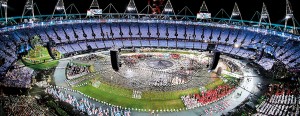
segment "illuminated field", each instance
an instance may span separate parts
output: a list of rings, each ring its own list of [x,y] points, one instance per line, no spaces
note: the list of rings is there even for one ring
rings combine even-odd
[[[190,89],[186,90],[169,92],[151,92],[151,91],[143,93],[143,94],[141,99],[136,99],[132,98],[132,93],[133,91],[129,89],[125,89],[121,87],[111,85],[102,83],[97,89],[90,84],[86,86],[74,88],[76,90],[78,90],[85,94],[97,99],[101,101],[104,101],[108,103],[124,107],[131,108],[158,110],[159,109],[183,109],[184,105],[180,97],[183,95],[198,93],[199,93],[199,89],[197,88]]]
[[[224,80],[223,78],[219,78],[216,72],[207,72],[205,62],[211,59],[210,57],[205,54],[199,53],[195,53],[191,51],[185,51],[161,50],[155,49],[157,50],[147,51],[143,53],[138,53],[123,52],[121,58],[124,62],[122,66],[118,72],[116,72],[111,69],[111,65],[102,65],[109,63],[111,59],[104,57],[102,59],[94,60],[98,63],[94,65],[95,69],[95,72],[70,81],[77,83],[72,85],[74,90],[78,90],[82,93],[98,100],[109,104],[126,108],[137,109],[141,109],[142,111],[157,110],[167,111],[168,110],[180,110],[187,109],[181,97],[189,95],[202,94],[202,92],[214,90],[220,86],[225,86],[229,84],[225,80],[236,79],[234,78],[223,74]],[[151,81],[155,79],[158,74],[163,74],[157,78],[163,79],[171,77],[173,76],[163,76],[164,73],[157,73],[157,70],[176,70],[180,71],[182,68],[177,69],[177,67],[181,67],[186,66],[183,64],[190,64],[189,67],[195,66],[204,66],[196,68],[199,70],[190,77],[191,81],[187,81],[184,83],[165,85],[159,86],[151,85]],[[163,60],[172,62],[173,66],[162,68],[157,69],[150,66],[147,61],[152,61],[156,59]],[[178,58],[174,56],[165,54],[179,54]],[[195,59],[192,65],[187,61],[192,60]],[[227,66],[223,63],[221,63],[225,70]],[[127,61],[132,61],[137,62],[132,64]],[[167,64],[166,62],[162,62],[163,66]],[[154,76],[149,75],[153,73],[157,74]],[[149,57],[143,57],[146,53]],[[133,97],[137,95],[136,91],[140,97]],[[168,71],[168,75],[173,72]],[[79,60],[75,62],[81,62]]]
[[[99,87],[95,88],[97,87],[92,86],[92,82],[88,81],[89,84],[86,86],[76,87],[72,88],[79,91],[100,101],[103,101],[111,104],[128,108],[134,108],[149,110],[149,109],[154,110],[180,109],[184,109],[185,107],[180,97],[184,95],[188,95],[193,94],[200,93],[199,88],[192,88],[184,90],[174,91],[163,92],[157,91],[146,91],[142,93],[142,98],[140,99],[136,99],[132,98],[133,90],[131,89],[127,89],[123,87],[115,85],[112,85],[108,83],[101,83]],[[216,87],[224,84],[225,83],[221,79],[217,78],[216,80],[211,83],[210,83],[204,87],[208,90],[216,88]]]
[[[28,54],[24,58],[23,56],[23,60],[22,60],[25,65],[31,68],[38,70],[47,69],[55,67],[58,65],[58,60],[53,60],[49,54],[47,50],[48,49],[42,46],[36,46],[35,49],[30,50]],[[58,51],[57,54],[59,54]]]

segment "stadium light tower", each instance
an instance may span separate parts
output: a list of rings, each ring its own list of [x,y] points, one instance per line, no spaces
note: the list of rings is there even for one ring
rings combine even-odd
[[[7,11],[8,3],[7,5],[8,1],[9,0],[2,0],[0,1],[1,7],[1,17],[2,15],[2,7],[4,9],[5,15],[5,24],[9,23],[8,22],[7,15]]]
[[[288,22],[291,18],[293,25],[293,26],[291,30],[290,31],[295,34],[298,34],[296,27],[295,19],[296,20],[294,17],[290,2],[287,0],[286,1],[286,9],[285,22],[284,31],[288,31],[287,28]]]
[[[128,4],[124,13],[124,17],[127,18],[125,17],[131,18],[135,18],[132,16],[133,14],[136,15],[136,13],[138,17],[136,18],[139,18],[138,10],[137,10],[134,0],[130,0]]]
[[[244,24],[241,13],[237,4],[236,2],[235,4],[230,18],[230,24],[232,21],[232,19],[239,18],[240,21],[238,22],[242,22],[240,23]]]
[[[203,12],[208,13],[210,11],[208,9],[205,1],[204,0],[200,8],[200,12]]]
[[[216,18],[221,18],[218,22],[218,23],[223,24],[227,24],[231,21],[226,22],[228,21],[225,19],[230,19],[230,17],[226,11],[225,11],[222,7],[218,13],[216,13],[216,16],[215,14],[213,20],[216,20]]]
[[[24,7],[22,15],[21,22],[23,22],[24,14],[25,16],[28,12],[32,11],[31,12],[32,17],[30,18],[34,20],[35,16],[34,11],[34,5],[33,0],[27,0],[27,1]]]
[[[183,19],[188,20],[192,20],[187,16],[194,16],[194,15],[190,9],[189,7],[185,6],[182,10],[181,9],[177,15],[178,17],[179,15],[184,16],[180,19],[182,20]]]
[[[170,15],[175,17],[176,20],[177,18],[175,14],[174,10],[170,1],[171,0],[168,0],[161,14],[162,15],[164,16],[162,17],[163,19],[170,18],[172,17],[169,17]]]
[[[71,4],[66,8],[66,12],[68,19],[72,19],[72,18],[76,19],[76,17],[77,19],[76,14],[80,14],[80,13],[75,4],[73,3]],[[79,15],[79,19],[81,19],[81,15]]]
[[[120,17],[118,10],[116,9],[112,3],[109,4],[109,5],[104,8],[103,12],[107,12],[107,15],[103,18],[114,18],[113,14],[117,14],[118,18]]]
[[[210,14],[208,9],[205,1],[204,0],[200,8],[199,13],[197,13],[197,19],[200,19],[200,21],[207,20],[207,21],[211,21],[211,12]]]
[[[102,14],[103,10],[102,12],[102,8],[101,10],[99,4],[97,0],[93,0],[90,6],[88,11],[87,12],[86,18],[87,17],[94,17],[94,15],[98,15],[99,17],[100,18]]]
[[[150,4],[150,0],[148,1],[148,5],[141,10],[139,14],[142,15],[147,16],[145,17],[152,18],[150,17],[152,13],[153,15],[153,8]]]
[[[54,15],[55,15],[56,11],[60,13],[60,14],[63,13],[63,14],[67,20],[66,8],[65,10],[64,1],[62,0],[58,0],[58,1],[54,9],[51,19],[53,19]]]
[[[260,24],[257,26],[261,27],[263,25],[262,21],[266,24],[268,24],[267,27],[268,25],[270,29],[271,27],[271,23],[269,14],[267,10],[267,8],[264,2],[263,5],[260,18],[259,23]]]
[[[100,9],[100,7],[97,0],[93,0],[91,4],[89,9],[95,8]]]

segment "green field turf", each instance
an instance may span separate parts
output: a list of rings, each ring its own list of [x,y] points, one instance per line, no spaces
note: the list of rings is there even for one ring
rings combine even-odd
[[[77,87],[73,89],[80,91],[85,94],[102,101],[108,102],[108,103],[124,107],[131,108],[158,110],[162,109],[183,109],[184,105],[181,99],[179,98],[183,95],[187,95],[190,94],[199,93],[199,92],[198,88],[191,89],[178,91],[168,92],[144,92],[141,99],[133,99],[132,96],[132,90],[123,88],[122,87],[114,86],[107,84],[101,83],[101,84],[98,89],[90,85],[85,86],[81,87]]]
[[[224,84],[224,81],[221,79],[220,78],[216,78],[214,81],[206,85],[205,87],[207,90],[211,90],[217,88],[219,86]]]
[[[180,99],[181,96],[191,94],[199,93],[199,89],[197,88],[191,88],[191,89],[176,91],[165,92],[149,91],[143,93],[142,97],[143,99],[152,100],[169,100]]]
[[[151,91],[147,91],[142,93],[142,98],[140,99],[136,99],[132,98],[132,91],[131,89],[127,89],[116,85],[113,85],[105,83],[101,83],[101,84],[98,89],[94,87],[90,84],[86,86],[79,87],[75,87],[74,89],[80,91],[85,94],[97,99],[101,101],[104,101],[108,103],[124,107],[131,108],[158,110],[171,109],[181,109],[185,108],[185,107],[180,97],[184,95],[199,93],[199,88],[193,88],[185,90],[175,91],[165,92]],[[214,89],[219,86],[224,84],[223,80],[217,77],[214,81],[206,85],[205,88],[208,90]]]
[[[59,62],[57,61],[59,60],[53,60],[49,54],[46,48],[42,46],[35,46],[35,49],[29,51],[28,55],[22,58],[24,59],[22,60],[24,64],[25,65],[35,70],[43,70],[53,68],[57,66]]]
[[[223,74],[222,75],[223,77],[229,80],[233,80],[237,78],[234,77],[229,75]]]
[[[26,61],[23,61],[24,65],[25,65],[35,70],[44,70],[56,67],[58,65],[59,61],[58,60],[54,60],[52,61],[44,63],[34,64],[33,64]]]
[[[41,59],[48,59],[46,58],[51,59],[50,55],[48,53],[47,48],[46,48],[42,46],[35,46],[35,49],[30,50],[27,56],[25,57],[28,58],[29,58],[33,60],[36,59],[40,60]]]
[[[132,96],[133,90],[124,88],[117,85],[114,85],[106,83],[101,81],[100,75],[96,75],[96,76],[101,83],[99,87],[97,88],[93,87],[91,83],[87,85],[87,86],[76,87],[72,88],[81,92],[89,96],[94,98],[111,104],[128,108],[146,109],[147,110],[151,109],[152,110],[156,110],[177,109],[184,109],[185,107],[180,97],[184,95],[194,94],[199,93],[199,88],[193,88],[185,90],[176,91],[164,92],[152,91],[148,91],[142,92],[142,98],[140,99],[136,99],[132,98]],[[211,90],[216,88],[219,86],[224,84],[223,80],[219,78],[215,78],[215,80],[205,86],[206,91],[207,90]],[[173,53],[188,54],[192,54],[192,52],[184,52],[168,51],[166,50],[165,52]],[[226,77],[227,79],[233,77]],[[87,81],[91,82],[91,80]]]

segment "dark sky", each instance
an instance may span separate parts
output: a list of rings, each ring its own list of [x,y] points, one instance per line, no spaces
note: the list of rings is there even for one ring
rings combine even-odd
[[[230,16],[233,8],[234,2],[237,2],[242,13],[243,19],[250,20],[254,13],[257,11],[261,12],[262,3],[264,2],[267,6],[271,19],[272,23],[279,23],[281,19],[283,19],[285,15],[285,0],[206,0],[207,5],[209,10],[213,16],[223,7]],[[192,11],[194,13],[198,12],[203,1],[204,0],[171,0],[174,10],[178,13],[184,6],[188,6]],[[8,12],[10,16],[22,15],[23,8],[26,0],[9,0],[8,2],[9,8]],[[52,14],[54,8],[57,0],[34,0],[37,4],[42,14]],[[130,0],[98,0],[100,6],[103,10],[109,3],[113,3],[119,12],[123,13],[129,1]],[[91,4],[92,0],[64,0],[65,4],[65,7],[69,6],[72,2],[75,4],[81,13],[85,13]],[[300,0],[290,0],[296,18],[299,20],[300,14],[300,10],[295,6],[300,4]],[[136,6],[140,12],[147,4],[147,0],[135,0]]]

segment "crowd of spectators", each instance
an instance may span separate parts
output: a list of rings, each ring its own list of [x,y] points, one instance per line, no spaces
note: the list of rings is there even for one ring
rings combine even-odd
[[[181,98],[184,103],[185,107],[189,109],[197,108],[198,107],[207,105],[220,100],[222,99],[231,93],[232,93],[235,88],[228,85],[221,85],[223,86],[219,86],[215,89],[209,90],[205,92],[203,91],[202,90],[201,94],[195,94],[183,96]]]
[[[238,67],[240,66],[238,66],[230,60],[226,59],[220,59],[224,62],[225,62],[230,69],[232,73],[235,72],[235,73],[240,72],[241,72],[241,69]]]
[[[139,49],[139,52],[155,52],[157,50],[154,48],[143,48]]]
[[[9,42],[13,40],[14,39],[12,39],[7,36],[0,36],[1,41],[0,42],[0,61],[1,59],[0,64],[0,75],[3,76],[5,75],[10,66],[11,66],[15,63],[17,58],[16,49],[17,48],[15,44],[12,43],[14,42]],[[1,80],[1,76],[0,78]]]
[[[101,107],[98,107],[87,98],[76,99],[79,98],[66,93],[65,91],[62,91],[56,88],[50,87],[45,89],[46,93],[51,94],[55,98],[59,100],[63,101],[70,104],[75,108],[78,110],[85,112],[89,115],[107,116],[130,116],[130,114],[131,114],[129,110],[125,110],[118,107],[110,107],[104,108],[100,106]]]
[[[266,70],[270,70],[273,66],[275,62],[273,59],[267,58],[263,58],[258,61],[255,62],[257,63],[261,66]]]
[[[298,88],[299,88],[298,84],[271,84],[270,83],[268,92],[266,93],[267,99],[266,99],[256,108],[257,112],[255,115],[259,116],[260,115],[272,115],[291,116],[299,116],[300,114],[300,109],[299,111],[300,103],[300,99],[299,92]]]
[[[68,79],[73,79],[71,78],[75,77],[79,75],[82,76],[86,74],[90,73],[89,66],[84,65],[80,65],[73,63],[69,63],[67,67],[67,75]]]
[[[0,109],[2,104],[3,105],[2,107],[4,111],[3,113],[8,116],[43,116],[50,115],[53,113],[51,113],[44,107],[39,106],[36,99],[32,97],[28,96],[0,96]],[[1,116],[1,112],[0,114]]]
[[[23,67],[17,64],[11,67],[11,68],[6,74],[4,79],[0,82],[0,86],[9,87],[25,88],[29,88],[31,85],[31,83],[33,75],[33,70],[27,67]]]
[[[94,61],[101,58],[100,56],[94,54],[90,54],[92,55],[89,55],[81,57],[75,58],[74,60],[80,61],[91,62],[89,61]]]

